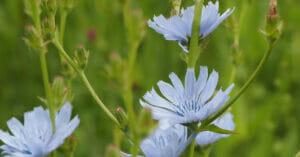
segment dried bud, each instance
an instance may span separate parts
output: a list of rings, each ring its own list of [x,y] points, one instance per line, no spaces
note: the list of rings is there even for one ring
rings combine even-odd
[[[33,25],[28,25],[25,27],[27,31],[32,31],[33,29]]]
[[[275,42],[279,37],[282,31],[283,26],[283,22],[279,19],[279,16],[277,10],[277,0],[270,0],[269,7],[269,12],[266,16],[266,25],[264,33],[269,42]]]
[[[269,22],[276,23],[278,19],[277,8],[277,0],[270,0],[269,7],[269,13],[267,15],[267,17],[266,17]]]
[[[171,15],[179,14],[180,12],[181,0],[172,0],[172,4],[174,9],[171,11]]]

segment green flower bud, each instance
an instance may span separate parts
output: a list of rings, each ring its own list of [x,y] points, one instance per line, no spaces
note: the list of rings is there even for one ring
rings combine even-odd
[[[120,107],[119,107],[115,110],[116,116],[120,124],[120,128],[125,132],[129,131],[128,130],[128,122],[129,124],[128,119],[128,117],[124,110]]]
[[[144,138],[150,134],[153,130],[155,125],[154,126],[153,120],[151,114],[151,109],[149,108],[145,108],[141,113],[139,116],[138,123],[138,124],[136,125],[141,126],[137,128],[140,136],[142,138]]]
[[[60,9],[62,9],[66,11],[70,11],[74,6],[74,1],[72,0],[60,0],[58,6],[59,4]]]
[[[71,95],[69,94],[71,94],[67,88],[65,84],[65,82],[63,78],[64,77],[59,76],[55,78],[53,84],[52,83],[52,88],[54,104],[56,108],[59,108],[68,101],[72,101],[69,99],[71,99]]]
[[[74,58],[74,62],[82,69],[83,69],[87,66],[89,55],[90,54],[89,51],[86,50],[83,45],[79,45],[77,49],[75,50],[73,60]]]
[[[108,146],[105,153],[105,157],[122,157],[120,153],[120,148],[119,150],[118,146],[112,144]]]

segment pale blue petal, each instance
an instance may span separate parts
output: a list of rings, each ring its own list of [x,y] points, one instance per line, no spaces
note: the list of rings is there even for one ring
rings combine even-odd
[[[175,105],[169,102],[157,94],[157,93],[153,88],[151,91],[146,93],[143,98],[147,101],[152,105],[160,107],[165,108],[173,109],[175,106]]]
[[[196,96],[197,94],[197,99],[198,101],[199,97],[207,82],[208,72],[208,68],[205,66],[200,66],[200,70],[198,78],[196,85],[197,89]]]
[[[153,28],[157,32],[163,35],[166,40],[177,40],[180,47],[182,47],[184,51],[188,53],[188,47],[185,45],[183,45],[183,42],[188,43],[191,36],[194,14],[194,5],[185,9],[181,9],[180,16],[176,15],[169,18],[165,18],[164,16],[160,15],[158,17],[154,16],[153,21],[149,20],[148,23],[149,27]],[[221,15],[219,13],[219,3],[218,1],[214,4],[210,1],[207,6],[203,6],[202,10],[199,35],[203,39],[208,35],[223,21],[235,10],[233,9],[231,10],[229,9]]]
[[[210,75],[205,87],[202,92],[200,96],[200,104],[205,104],[211,97],[215,91],[216,85],[217,87],[218,78],[218,74],[217,72],[213,70],[213,71]]]
[[[230,136],[229,134],[221,134],[208,131],[203,131],[198,134],[196,138],[196,143],[202,146],[204,146],[215,142],[222,138]],[[230,130],[233,131],[235,127],[235,125],[233,121],[233,115],[230,113],[226,113],[225,115],[218,119],[212,123],[219,127],[226,130]]]
[[[14,136],[11,136],[8,132],[4,132],[0,129],[0,139],[5,144],[0,147],[2,151],[2,155],[6,156],[17,157],[39,157],[46,156],[63,143],[64,139],[72,133],[79,124],[79,120],[77,116],[72,120],[70,122],[71,110],[71,106],[68,102],[60,111],[59,113],[56,113],[56,131],[54,135],[53,134],[52,124],[48,110],[45,110],[41,107],[36,107],[32,111],[24,113],[24,125],[19,121],[17,119],[13,118],[7,122],[8,127]]]

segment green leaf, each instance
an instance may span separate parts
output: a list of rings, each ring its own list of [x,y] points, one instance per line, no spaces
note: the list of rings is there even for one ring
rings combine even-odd
[[[216,133],[225,134],[239,134],[239,133],[235,131],[227,130],[220,128],[217,126],[213,124],[212,125],[208,125],[207,127],[199,129],[199,133],[201,131],[211,131]]]

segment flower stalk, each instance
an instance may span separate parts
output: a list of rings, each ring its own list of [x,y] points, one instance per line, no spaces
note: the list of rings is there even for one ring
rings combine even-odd
[[[197,61],[200,53],[199,42],[199,37],[201,17],[202,14],[203,0],[196,0],[195,5],[194,16],[192,30],[191,38],[189,48],[189,52],[190,52],[188,60],[188,67],[191,68],[195,67]]]
[[[195,143],[195,138],[191,143],[189,149],[190,147],[189,152],[189,157],[194,157]]]

